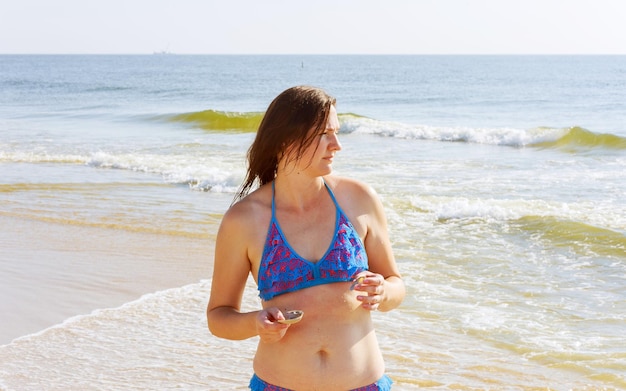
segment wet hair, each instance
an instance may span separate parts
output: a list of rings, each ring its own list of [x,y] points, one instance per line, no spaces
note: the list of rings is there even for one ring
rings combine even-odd
[[[277,171],[280,158],[288,152],[288,161],[297,161],[301,159],[306,149],[316,141],[316,135],[326,127],[331,107],[336,104],[336,100],[320,88],[308,86],[297,86],[288,89],[279,94],[270,104],[260,124],[254,141],[247,152],[248,163],[247,176],[235,197],[234,203],[247,195],[256,183],[261,186],[274,180]]]

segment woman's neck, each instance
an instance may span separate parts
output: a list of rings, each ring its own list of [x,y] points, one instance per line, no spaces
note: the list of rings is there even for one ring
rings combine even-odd
[[[297,174],[292,175],[278,175],[275,180],[275,198],[279,204],[283,207],[292,208],[296,210],[306,210],[319,204],[319,200],[323,193],[325,186],[323,177],[316,177],[312,178],[305,175]]]

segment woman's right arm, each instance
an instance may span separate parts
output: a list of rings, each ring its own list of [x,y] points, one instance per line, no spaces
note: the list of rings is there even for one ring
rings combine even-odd
[[[255,313],[244,314],[240,313],[241,301],[250,269],[250,263],[247,256],[247,247],[245,231],[242,230],[239,208],[235,206],[226,212],[220,225],[216,240],[212,283],[210,297],[207,309],[207,318],[209,330],[217,337],[236,340],[246,339],[255,335]]]
[[[245,217],[250,213],[243,210],[242,205],[234,205],[225,215],[220,225],[216,240],[214,265],[210,297],[207,309],[207,318],[209,330],[217,337],[234,340],[240,340],[259,335],[264,342],[273,342],[279,340],[285,333],[288,326],[275,322],[275,319],[284,318],[277,308],[269,308],[264,310],[244,313],[240,312],[243,294],[250,270],[251,265],[248,254],[248,249],[252,240],[250,219]]]

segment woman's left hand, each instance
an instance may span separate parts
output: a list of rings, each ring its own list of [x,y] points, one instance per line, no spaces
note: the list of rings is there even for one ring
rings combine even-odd
[[[377,310],[379,306],[384,300],[385,288],[385,279],[382,275],[370,272],[366,272],[359,274],[355,280],[357,283],[352,287],[356,291],[367,293],[367,295],[358,295],[357,300],[361,301],[363,309],[373,310]]]

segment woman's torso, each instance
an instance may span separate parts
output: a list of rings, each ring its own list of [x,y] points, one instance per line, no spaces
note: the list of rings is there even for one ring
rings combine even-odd
[[[267,382],[287,388],[302,389],[346,390],[373,383],[384,374],[384,365],[375,334],[369,311],[362,308],[357,298],[358,292],[350,290],[351,282],[331,282],[281,294],[263,302],[264,308],[276,306],[282,310],[298,309],[304,311],[303,320],[289,328],[281,341],[272,344],[260,342],[254,361],[254,368],[257,375]],[[295,214],[280,209],[280,204],[276,216],[287,241],[296,252],[315,262],[326,252],[335,234],[337,208],[330,193],[310,212]],[[261,221],[267,221],[258,228],[262,232],[253,245],[251,264],[254,278],[258,283],[258,273],[267,231],[272,215],[271,211],[263,210]],[[353,229],[363,238],[367,228],[353,216],[354,211],[349,208],[342,208]],[[272,189],[264,189],[263,198],[272,197]]]
[[[356,300],[357,293],[350,290],[350,282],[329,284],[316,286],[278,296],[270,301],[264,303],[264,307],[273,306],[283,309],[300,309],[304,311],[304,317],[300,322],[290,326],[285,335],[279,342],[268,344],[260,342],[254,359],[254,370],[259,377],[267,382],[287,388],[299,390],[315,389],[324,390],[347,390],[373,383],[384,374],[384,364],[378,344],[369,311],[361,308],[360,302]]]

